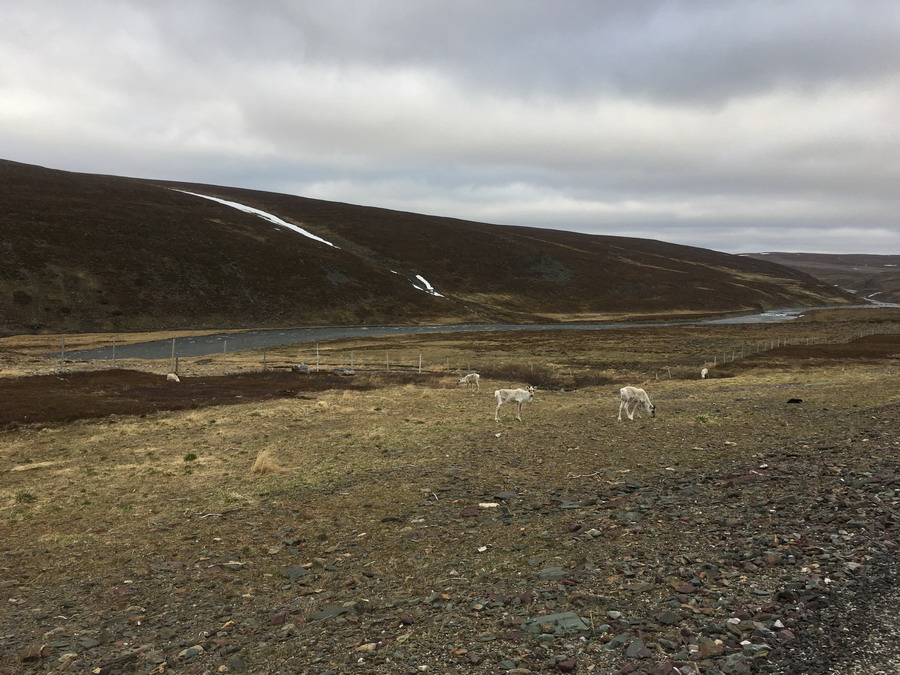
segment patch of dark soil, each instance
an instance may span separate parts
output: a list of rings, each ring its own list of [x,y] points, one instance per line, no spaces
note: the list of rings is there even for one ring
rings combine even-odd
[[[117,369],[104,371],[78,372],[0,380],[0,425],[67,422],[79,419],[104,417],[110,415],[140,415],[162,410],[179,410],[248,402],[261,399],[299,397],[307,393],[338,389],[347,390],[366,390],[379,386],[366,376],[347,377],[329,372],[303,374],[279,372],[265,372],[209,377],[183,377],[180,383],[167,382],[165,376],[132,370]]]
[[[874,362],[881,359],[900,357],[900,334],[880,334],[862,337],[846,343],[824,344],[801,344],[780,346],[729,364],[727,369],[737,371],[763,367],[771,367],[774,362],[779,362],[804,365],[816,365],[816,362],[853,359]],[[717,372],[717,376],[722,376],[722,372]]]
[[[900,354],[900,335],[894,334],[881,334],[862,337],[847,343],[837,344],[795,345],[785,346],[769,352],[769,355],[780,356],[791,358],[845,359],[850,358],[856,359],[863,358],[872,359],[889,358]]]

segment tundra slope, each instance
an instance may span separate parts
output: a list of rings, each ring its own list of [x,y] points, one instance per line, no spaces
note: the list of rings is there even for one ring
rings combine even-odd
[[[0,333],[66,332],[414,323],[590,321],[630,314],[672,317],[795,306],[820,306],[846,303],[850,296],[803,273],[765,261],[657,241],[485,224],[236,188],[65,172],[0,160],[0,227],[5,264],[0,272]]]
[[[810,274],[823,281],[850,290],[858,296],[877,302],[900,303],[900,255],[846,254],[822,254],[775,252],[749,253],[744,255],[754,258],[771,261]]]

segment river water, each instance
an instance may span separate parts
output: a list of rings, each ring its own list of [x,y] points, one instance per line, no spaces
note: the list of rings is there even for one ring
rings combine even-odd
[[[174,339],[174,356],[194,357],[302,343],[323,342],[336,339],[401,334],[460,332],[469,331],[573,330],[602,330],[620,328],[684,325],[714,325],[782,322],[794,319],[813,309],[834,309],[829,307],[782,309],[754,314],[706,320],[675,322],[561,324],[463,324],[432,326],[344,326],[286,329],[257,330],[234,333],[222,333],[178,338]],[[66,352],[66,358],[80,360],[135,359],[165,359],[173,356],[173,339],[115,346],[115,355],[112,345],[95,349]],[[867,308],[898,305],[860,305],[853,308]]]

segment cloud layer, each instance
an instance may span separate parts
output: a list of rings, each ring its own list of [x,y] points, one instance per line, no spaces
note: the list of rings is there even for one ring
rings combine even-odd
[[[733,252],[766,250],[899,253],[900,115],[900,6],[892,0],[843,1],[635,0],[623,3],[570,0],[563,4],[529,0],[430,2],[411,0],[268,1],[212,0],[100,1],[37,0],[8,7],[0,27],[0,143],[5,158],[63,169],[222,184],[497,223],[645,237]]]

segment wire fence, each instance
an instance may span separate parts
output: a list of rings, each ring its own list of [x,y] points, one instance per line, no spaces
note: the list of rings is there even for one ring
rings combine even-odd
[[[172,338],[170,358],[157,361],[159,365],[151,370],[181,374],[226,375],[247,372],[290,370],[297,372],[387,372],[464,374],[470,372],[504,372],[514,359],[503,355],[479,354],[436,358],[421,351],[370,348],[350,349],[316,343],[249,351],[229,352],[226,339],[221,353],[202,357],[184,357],[178,354],[178,338]],[[684,352],[667,363],[659,365],[645,363],[630,366],[614,363],[594,363],[593,368],[603,370],[622,368],[633,371],[642,379],[666,379],[698,377],[704,368],[713,376],[716,368],[780,348],[801,345],[808,346],[846,343],[876,334],[893,334],[900,331],[900,324],[889,322],[861,326],[855,325],[829,327],[827,334],[781,335],[760,339],[731,341],[720,337],[714,347],[697,349],[694,356]],[[535,356],[522,363],[520,358],[512,370],[522,376],[546,376],[547,369],[566,371],[573,380],[577,371],[589,370],[592,366],[572,359],[568,362],[549,364],[537,362]],[[116,357],[117,338],[113,337],[110,344],[110,358],[82,363],[92,368],[133,367],[133,363]],[[61,336],[58,365],[61,371],[76,363],[66,358],[66,336]],[[147,361],[142,361],[140,369],[147,369]]]

